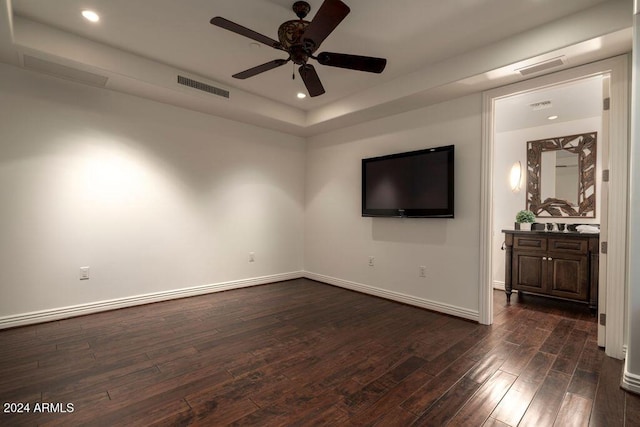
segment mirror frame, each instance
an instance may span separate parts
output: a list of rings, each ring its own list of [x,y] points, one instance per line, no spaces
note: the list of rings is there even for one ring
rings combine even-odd
[[[532,141],[527,141],[527,188],[526,209],[530,210],[538,217],[575,217],[594,218],[596,214],[596,170],[597,148],[597,131],[573,135]],[[578,187],[578,204],[577,208],[566,200],[554,198],[548,198],[543,201],[541,199],[541,166],[542,153],[548,151],[557,151],[565,150],[578,155],[579,182]]]

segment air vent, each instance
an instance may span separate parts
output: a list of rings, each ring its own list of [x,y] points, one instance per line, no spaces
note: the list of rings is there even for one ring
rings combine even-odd
[[[550,100],[547,100],[543,101],[537,102],[530,104],[530,106],[533,111],[543,110],[545,109],[552,108],[552,101]]]
[[[198,81],[179,75],[177,77],[177,83],[198,90],[206,92],[220,96],[225,98],[229,98],[229,91]]]
[[[521,74],[521,75],[525,76],[541,72],[553,68],[561,66],[565,64],[565,57],[561,56],[544,61],[534,64],[515,70]]]
[[[23,57],[23,64],[25,68],[51,75],[57,77],[99,87],[105,87],[108,77],[81,70],[25,54]]]

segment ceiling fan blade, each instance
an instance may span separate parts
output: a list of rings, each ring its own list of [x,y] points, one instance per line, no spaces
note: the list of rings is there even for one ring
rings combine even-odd
[[[309,97],[313,97],[321,95],[325,93],[325,90],[314,67],[310,64],[306,64],[299,67],[299,72],[302,79],[309,93]]]
[[[350,8],[340,0],[325,0],[309,25],[306,29],[303,36],[304,41],[312,51],[315,51],[326,38],[350,12]]]
[[[383,58],[381,58],[329,52],[322,52],[317,57],[318,62],[323,65],[343,68],[368,72],[377,73],[381,73],[385,68],[387,60]]]
[[[290,60],[287,59],[277,59],[266,63],[249,69],[239,73],[233,75],[232,77],[239,79],[245,79],[256,75],[261,73],[281,66],[285,64]]]
[[[276,49],[284,50],[280,42],[240,25],[221,17],[215,17],[210,20],[210,23],[214,25],[225,29],[267,45]]]

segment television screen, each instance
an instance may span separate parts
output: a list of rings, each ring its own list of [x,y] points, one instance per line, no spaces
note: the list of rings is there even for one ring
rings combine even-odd
[[[454,145],[446,146],[365,159],[362,160],[362,216],[373,217],[431,217],[454,218]]]

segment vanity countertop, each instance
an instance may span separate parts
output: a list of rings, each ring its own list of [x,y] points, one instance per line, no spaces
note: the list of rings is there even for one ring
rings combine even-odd
[[[523,230],[507,229],[503,229],[502,232],[505,233],[521,234],[536,235],[550,235],[573,236],[599,236],[599,233],[582,233],[575,231],[557,231],[535,230]]]

